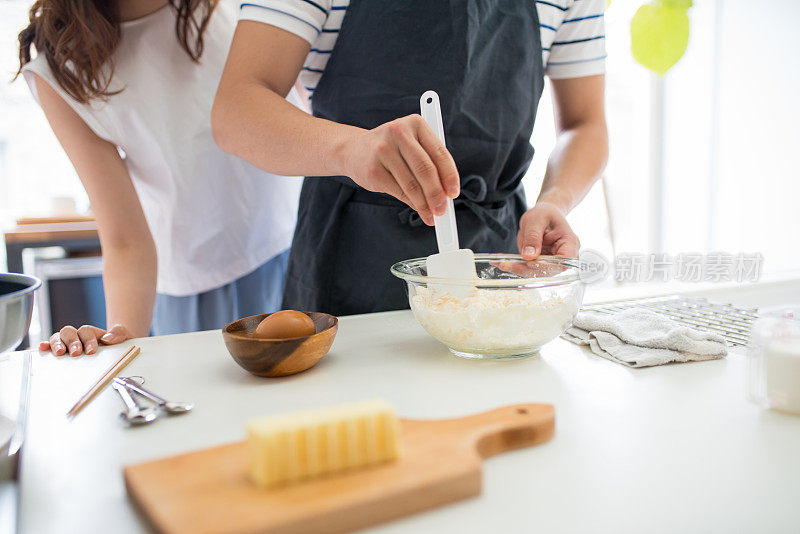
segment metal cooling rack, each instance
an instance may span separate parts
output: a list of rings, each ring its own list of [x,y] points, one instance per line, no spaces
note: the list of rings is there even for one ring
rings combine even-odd
[[[749,309],[741,308],[728,304],[721,304],[710,302],[704,298],[684,297],[672,295],[661,297],[625,300],[582,306],[581,311],[593,311],[610,314],[632,308],[643,308],[667,316],[681,324],[703,330],[720,334],[731,344],[735,346],[747,346],[753,321],[757,318],[757,309]]]

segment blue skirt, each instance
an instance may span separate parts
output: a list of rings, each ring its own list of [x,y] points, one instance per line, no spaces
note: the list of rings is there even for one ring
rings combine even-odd
[[[199,294],[179,297],[160,294],[156,295],[151,331],[151,335],[164,335],[218,329],[235,320],[247,316],[277,311],[280,309],[285,282],[289,254],[288,250],[269,260],[254,271],[224,286]]]

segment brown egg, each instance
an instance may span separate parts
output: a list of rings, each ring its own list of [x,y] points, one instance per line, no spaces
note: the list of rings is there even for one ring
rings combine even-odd
[[[284,310],[272,314],[268,316],[258,324],[253,334],[254,337],[266,339],[282,339],[309,336],[316,332],[314,323],[310,317],[304,313],[293,310]]]

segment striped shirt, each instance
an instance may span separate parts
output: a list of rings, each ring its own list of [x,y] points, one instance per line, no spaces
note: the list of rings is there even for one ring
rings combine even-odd
[[[605,47],[604,12],[606,0],[518,0],[536,2],[540,25],[543,60],[546,75],[553,79],[574,78],[605,73]],[[324,71],[332,52],[350,0],[248,0],[240,4],[240,20],[252,20],[272,25],[295,34],[310,43],[311,48],[298,79],[307,90],[313,93]]]

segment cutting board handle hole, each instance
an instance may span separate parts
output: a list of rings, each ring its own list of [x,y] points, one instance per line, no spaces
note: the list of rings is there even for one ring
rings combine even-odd
[[[428,97],[426,102],[429,104],[431,104],[433,101],[434,100],[430,97]]]
[[[518,414],[528,414],[529,412],[530,411],[526,408],[517,408],[517,410],[516,410]]]

